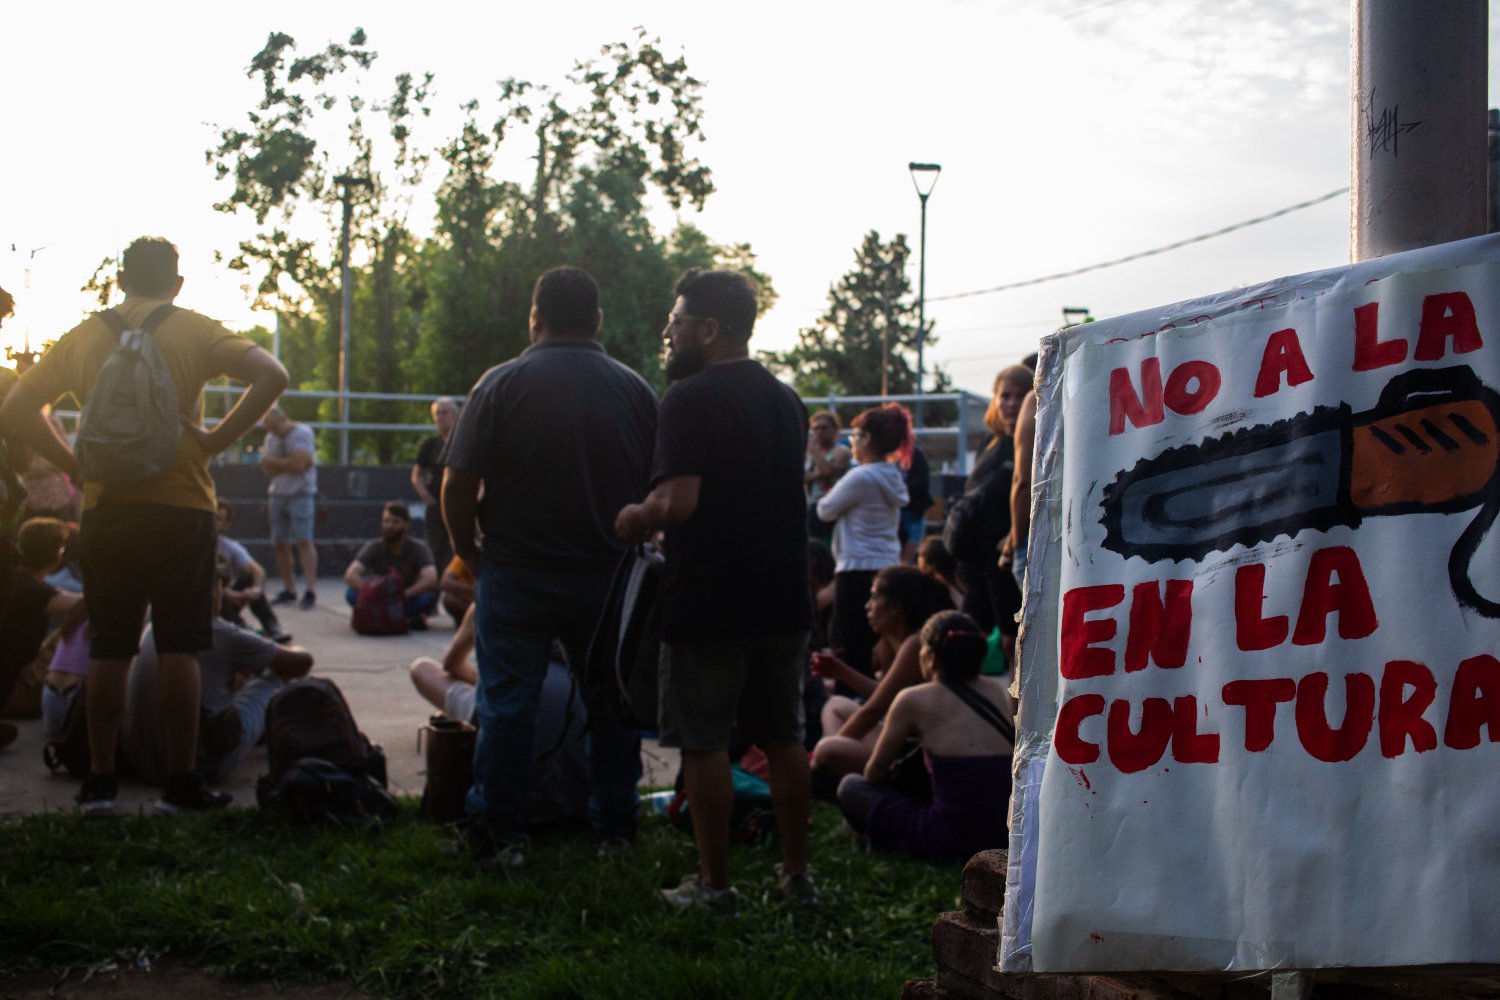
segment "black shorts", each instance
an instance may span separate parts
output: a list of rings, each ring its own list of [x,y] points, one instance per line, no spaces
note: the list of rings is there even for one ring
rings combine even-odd
[[[90,655],[97,659],[125,659],[136,655],[148,604],[151,610],[156,648],[162,653],[195,653],[212,646],[212,586],[216,562],[216,522],[212,512],[141,502],[104,499],[82,514],[79,547],[79,559],[91,631]]]

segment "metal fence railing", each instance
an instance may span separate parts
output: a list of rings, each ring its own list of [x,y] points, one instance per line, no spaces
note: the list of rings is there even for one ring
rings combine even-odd
[[[928,456],[934,472],[968,474],[971,451],[983,441],[985,432],[982,420],[987,398],[965,391],[947,393],[891,395],[809,396],[802,398],[810,412],[825,409],[833,410],[845,425],[858,411],[887,402],[901,403],[917,416],[916,438]],[[375,434],[396,434],[416,439],[432,433],[432,424],[424,419],[418,422],[305,419],[298,420],[316,431],[329,431],[337,433],[339,464],[361,464],[359,454],[350,455],[350,435]],[[424,412],[440,394],[351,392],[346,395],[351,404],[344,412],[353,414],[357,404],[388,402],[419,406]],[[287,390],[282,400],[339,401],[340,392],[328,390]],[[243,389],[232,385],[210,385],[204,390],[209,399],[221,398],[226,410]],[[253,461],[253,446],[226,451],[223,462]],[[449,396],[462,405],[464,394],[455,392]],[[74,417],[69,411],[59,411],[59,416]],[[943,423],[932,422],[941,416]]]

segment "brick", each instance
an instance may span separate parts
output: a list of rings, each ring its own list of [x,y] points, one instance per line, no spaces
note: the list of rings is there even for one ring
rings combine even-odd
[[[901,996],[901,1000],[946,1000],[946,994],[935,976],[921,979],[910,979],[905,982]]]
[[[967,913],[977,922],[995,922],[1003,911],[1008,860],[1008,851],[995,849],[981,852],[973,856],[965,866],[962,879],[962,900]]]
[[[998,959],[999,930],[993,921],[982,923],[969,919],[963,912],[948,912],[938,916],[933,925],[931,937],[932,953],[938,967],[940,982],[946,987],[960,987],[971,983],[980,987],[980,992],[964,994],[983,996],[983,990],[1001,991],[1001,974],[995,970]],[[950,971],[958,976],[950,985]]]
[[[1190,995],[1173,988],[1163,981],[1142,977],[1118,978],[1110,976],[1057,975],[1034,978],[1052,980],[1053,1000],[1190,1000]]]

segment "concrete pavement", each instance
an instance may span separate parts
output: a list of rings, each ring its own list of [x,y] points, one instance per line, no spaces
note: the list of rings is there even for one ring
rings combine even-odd
[[[319,607],[305,612],[296,608],[278,609],[283,626],[315,657],[314,674],[334,680],[344,692],[360,728],[386,751],[392,794],[420,795],[424,781],[423,759],[417,748],[417,732],[434,711],[416,692],[408,678],[408,664],[421,655],[440,659],[453,632],[453,620],[442,614],[430,617],[431,629],[402,636],[363,637],[350,630],[342,580],[330,577],[319,580]],[[0,817],[56,810],[71,811],[78,781],[64,774],[51,775],[42,760],[43,733],[40,719],[15,721],[21,733],[14,744],[0,752]],[[265,748],[255,748],[218,787],[233,794],[235,807],[254,806],[256,778],[268,771]],[[670,788],[679,767],[678,754],[647,739],[642,753],[645,772],[641,788]],[[121,814],[147,810],[158,794],[157,789],[123,777],[116,805]]]

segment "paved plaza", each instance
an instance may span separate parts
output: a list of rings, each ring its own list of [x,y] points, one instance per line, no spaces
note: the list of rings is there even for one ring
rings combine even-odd
[[[391,792],[398,795],[420,795],[424,781],[423,758],[418,748],[418,732],[433,711],[418,695],[408,679],[408,665],[419,655],[440,659],[453,632],[453,621],[446,615],[432,615],[429,631],[384,637],[359,636],[349,626],[349,610],[343,601],[344,582],[332,577],[319,580],[320,606],[312,610],[278,609],[284,626],[315,658],[314,674],[334,680],[344,692],[360,728],[386,751]],[[41,720],[17,720],[20,735],[13,745],[0,752],[0,817],[74,808],[73,797],[80,783],[66,774],[51,775],[42,760],[43,734]],[[265,749],[255,748],[219,788],[234,795],[234,807],[254,806],[256,778],[268,771]],[[643,788],[670,787],[678,770],[678,752],[662,748],[649,738],[643,746]],[[159,792],[154,788],[123,776],[116,808],[123,814],[147,809]]]

